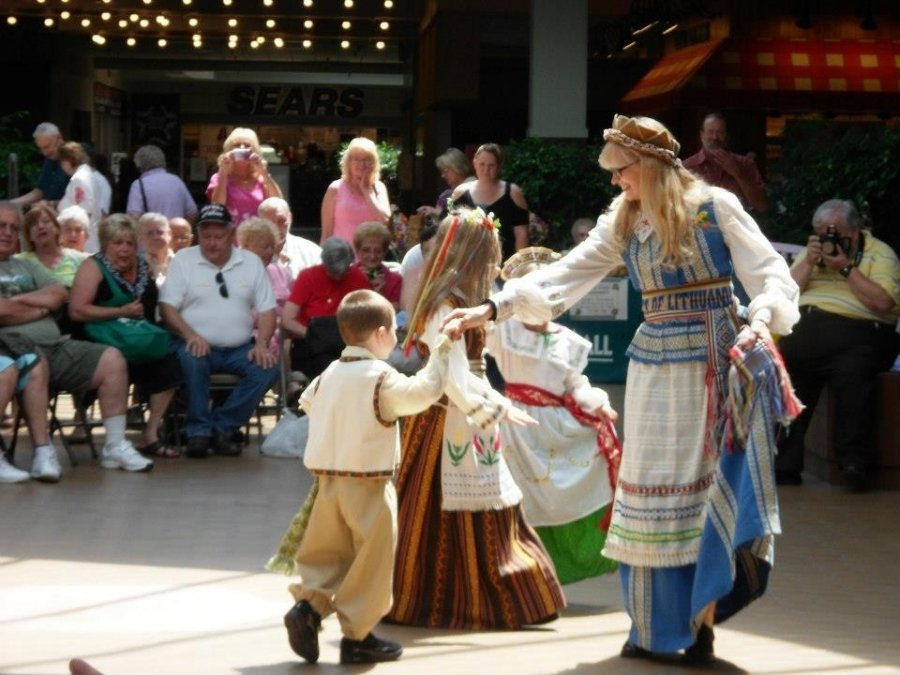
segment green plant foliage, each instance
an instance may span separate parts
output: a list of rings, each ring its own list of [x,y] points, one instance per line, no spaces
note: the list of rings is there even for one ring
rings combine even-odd
[[[28,117],[29,113],[24,110],[0,116],[0,198],[11,198],[19,195],[8,195],[9,159],[10,154],[14,153],[18,156],[19,176],[19,189],[20,193],[26,192],[33,187],[39,173],[42,162],[42,156],[34,144],[33,139],[22,132],[22,121]]]
[[[602,144],[594,142],[564,141],[552,139],[529,138],[510,143],[505,150],[503,174],[505,178],[519,185],[523,190],[531,211],[547,222],[550,227],[546,242],[550,246],[567,246],[570,226],[575,219],[583,217],[594,219],[604,211],[618,190],[610,184],[610,174],[600,168],[597,162]]]
[[[785,127],[781,158],[774,164],[769,183],[771,211],[758,219],[765,233],[774,241],[805,243],[810,233],[811,217],[817,206],[826,200],[836,198],[853,200],[860,209],[871,214],[871,226],[879,238],[892,239],[900,206],[900,129],[874,123],[852,125],[820,121],[791,121]]]

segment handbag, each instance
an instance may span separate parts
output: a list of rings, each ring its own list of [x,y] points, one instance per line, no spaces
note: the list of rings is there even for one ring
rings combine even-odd
[[[141,363],[163,359],[168,350],[170,338],[169,332],[143,318],[138,319],[121,317],[114,319],[85,322],[84,327],[85,334],[93,341],[109,345],[119,349],[128,363]],[[134,299],[126,295],[107,269],[103,262],[95,259],[112,292],[112,297],[107,306],[119,307],[130,302]]]

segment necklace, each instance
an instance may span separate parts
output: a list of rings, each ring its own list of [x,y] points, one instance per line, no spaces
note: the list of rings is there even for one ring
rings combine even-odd
[[[142,256],[138,256],[138,266],[135,283],[131,283],[122,276],[118,270],[103,253],[96,253],[97,258],[107,269],[111,275],[122,288],[130,292],[137,299],[142,298],[149,282],[149,276],[146,262]]]

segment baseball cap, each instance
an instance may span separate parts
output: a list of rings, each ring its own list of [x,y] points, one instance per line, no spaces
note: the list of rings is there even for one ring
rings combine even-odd
[[[216,203],[204,205],[200,210],[197,225],[199,226],[205,223],[223,225],[231,228],[232,222],[231,216],[225,205]]]

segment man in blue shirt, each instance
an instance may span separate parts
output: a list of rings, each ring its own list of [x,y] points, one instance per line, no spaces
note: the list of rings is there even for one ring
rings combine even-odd
[[[58,127],[50,122],[43,122],[37,126],[33,134],[37,146],[45,158],[34,189],[10,201],[20,207],[25,207],[40,201],[50,202],[54,205],[62,198],[70,177],[61,168],[58,158],[58,151],[64,140]]]

